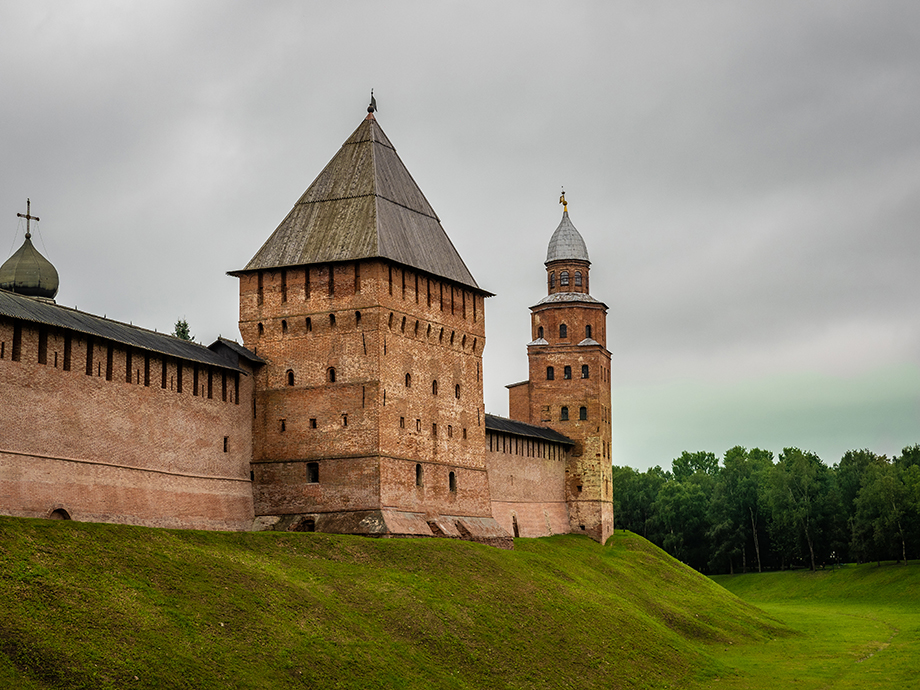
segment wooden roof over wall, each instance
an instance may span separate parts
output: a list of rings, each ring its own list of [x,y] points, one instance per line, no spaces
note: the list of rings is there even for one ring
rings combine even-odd
[[[370,113],[343,145],[244,269],[230,273],[236,275],[250,271],[308,264],[383,258],[485,292],[479,287],[442,227],[438,218],[372,114]]]

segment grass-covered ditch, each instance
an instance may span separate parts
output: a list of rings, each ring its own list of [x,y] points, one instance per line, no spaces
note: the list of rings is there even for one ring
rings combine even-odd
[[[711,653],[730,647],[753,647],[788,635],[787,627],[630,533],[618,532],[604,547],[580,536],[517,540],[512,552],[451,540],[381,540],[335,535],[295,533],[223,533],[147,529],[131,526],[0,518],[0,687],[43,688],[675,688],[735,673],[731,659],[720,661]]]

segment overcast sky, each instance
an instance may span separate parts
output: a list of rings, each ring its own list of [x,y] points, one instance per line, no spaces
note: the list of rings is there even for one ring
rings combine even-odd
[[[570,216],[590,249],[592,294],[607,304],[613,380],[613,463],[642,469],[670,463],[683,450],[723,451],[736,444],[780,452],[785,445],[811,450],[833,465],[847,449],[864,447],[891,455],[920,440],[920,10],[918,2],[619,2],[48,2],[34,1],[0,5],[0,261],[21,246],[26,197],[41,220],[34,242],[61,274],[58,303],[167,332],[184,316],[197,339],[207,344],[220,334],[239,339],[237,281],[224,273],[245,265],[365,115],[369,89],[375,88],[379,121],[480,285],[498,296],[487,301],[486,409],[507,415],[507,384],[525,379],[530,307],[545,294],[545,247],[560,219],[559,188],[566,187]]]

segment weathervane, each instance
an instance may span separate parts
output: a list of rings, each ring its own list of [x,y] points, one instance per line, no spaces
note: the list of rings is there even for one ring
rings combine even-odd
[[[29,197],[27,200],[27,213],[25,214],[17,213],[17,217],[24,218],[27,220],[26,239],[31,239],[30,226],[30,221],[34,219],[39,222],[40,218],[36,216],[31,216],[30,207],[31,206]]]
[[[376,101],[373,92],[373,87],[371,90],[371,96],[370,103],[367,109],[367,113],[374,113],[377,109]]]
[[[564,189],[563,187],[562,190],[560,198],[559,203],[563,204],[564,208],[564,212],[567,212],[567,202],[565,198],[565,194]]]

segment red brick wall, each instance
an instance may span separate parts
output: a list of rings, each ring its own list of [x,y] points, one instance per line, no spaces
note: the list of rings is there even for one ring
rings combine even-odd
[[[258,373],[254,428],[254,461],[257,465],[256,513],[261,515],[355,510],[376,507],[418,512],[484,516],[489,515],[488,484],[483,468],[484,418],[482,391],[482,351],[485,343],[483,295],[466,288],[379,260],[370,260],[249,273],[240,277],[240,328],[245,344],[269,363]],[[279,480],[280,474],[264,465],[310,460],[337,467],[336,473],[321,472],[335,487],[300,487]],[[457,492],[447,492],[433,482],[422,491],[415,490],[415,464],[423,464],[432,480],[453,471],[457,479]],[[329,368],[335,368],[335,382],[329,381]],[[289,385],[288,372],[293,372],[293,385]],[[377,482],[374,492],[367,484]]]
[[[183,362],[183,392],[176,391],[176,361],[166,360],[167,388],[162,388],[163,357],[158,354],[132,349],[130,371],[126,348],[114,344],[109,368],[109,342],[94,339],[92,375],[86,375],[88,338],[73,332],[70,339],[70,371],[65,371],[65,331],[47,330],[46,364],[39,364],[39,330],[23,323],[21,361],[11,361],[12,320],[0,320],[0,416],[4,421],[0,438],[0,513],[44,518],[56,507],[64,507],[74,519],[160,526],[217,529],[248,529],[253,515],[249,476],[252,376],[240,375],[240,405],[233,400],[235,385],[228,371],[228,402],[223,402],[222,369],[199,366],[199,396],[193,395],[193,365]],[[212,399],[207,397],[208,374],[212,377]]]

